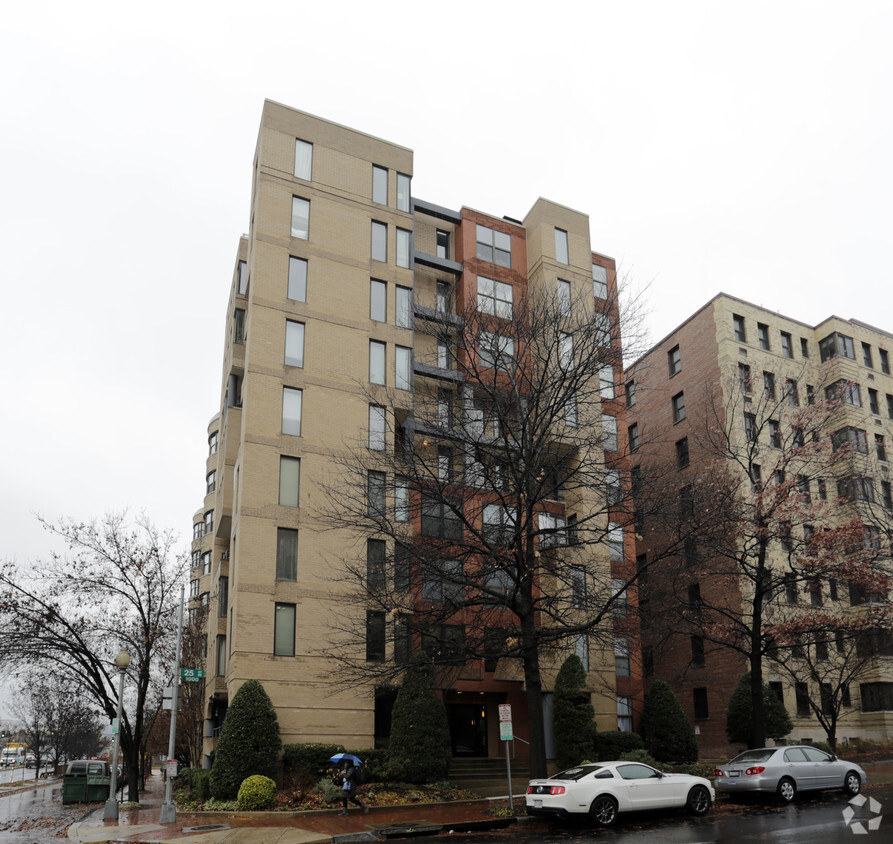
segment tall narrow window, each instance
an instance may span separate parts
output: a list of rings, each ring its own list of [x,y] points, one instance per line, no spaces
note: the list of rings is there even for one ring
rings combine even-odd
[[[384,661],[386,657],[386,617],[384,612],[378,611],[368,611],[366,615],[366,660],[378,662]]]
[[[299,507],[300,465],[300,458],[285,456],[280,456],[279,501],[280,505],[294,507]]]
[[[286,325],[285,350],[285,364],[290,366],[303,367],[304,357],[304,347],[305,325],[299,322],[287,320]]]
[[[371,590],[379,590],[384,588],[385,584],[385,573],[386,545],[384,541],[380,540],[369,539],[367,542],[367,587]]]
[[[579,609],[584,608],[586,604],[587,589],[586,582],[586,570],[584,566],[578,565],[571,566],[571,575],[572,607]]]
[[[630,653],[629,640],[627,637],[615,637],[614,644],[615,666],[615,675],[618,677],[631,677]]]
[[[219,578],[218,607],[218,617],[225,618],[228,606],[228,583],[229,579],[226,575]]]
[[[380,384],[385,384],[385,358],[386,344],[379,341],[371,340],[369,347],[370,366],[369,371],[369,379],[371,383]]]
[[[450,255],[449,253],[450,233],[443,230],[436,230],[436,256],[443,259],[449,259]]]
[[[383,223],[373,221],[371,225],[371,257],[373,261],[387,262],[387,226]]]
[[[891,371],[890,369],[889,356],[887,350],[880,348],[878,349],[879,355],[881,371],[885,374],[889,375]]]
[[[402,522],[408,522],[410,519],[410,491],[409,482],[404,478],[399,477],[395,479],[395,521]]]
[[[407,212],[411,211],[411,177],[405,174],[397,173],[396,184],[397,182],[397,210]]]
[[[373,177],[372,184],[372,201],[378,204],[387,205],[388,187],[388,170],[379,166],[373,165],[372,172]]]
[[[742,343],[746,342],[746,336],[745,321],[742,316],[733,314],[733,324],[735,340]]]
[[[760,348],[764,350],[770,350],[769,329],[766,324],[758,323],[757,326],[758,343]]]
[[[607,281],[607,268],[594,264],[592,266],[593,290],[595,298],[602,299],[607,299],[608,294]]]
[[[412,319],[412,289],[397,285],[395,292],[395,323],[398,327],[405,328],[411,328],[413,324]]]
[[[667,354],[668,360],[668,364],[669,376],[672,377],[681,371],[681,361],[679,344],[670,349]]]
[[[706,687],[698,687],[692,689],[693,695],[694,718],[697,720],[705,720],[709,718],[709,714],[708,695]]]
[[[216,652],[216,676],[225,676],[226,670],[226,636],[218,634],[216,643],[217,647]]]
[[[618,435],[617,418],[611,415],[603,414],[602,417],[603,439],[603,449],[606,451],[618,451]]]
[[[681,392],[672,397],[672,402],[673,422],[678,423],[686,418],[685,401],[684,392]]]
[[[277,528],[276,580],[297,581],[298,531],[293,529]]]
[[[569,264],[568,240],[567,231],[555,227],[555,246],[556,260],[561,263],[565,264]]]
[[[411,348],[400,346],[395,346],[395,386],[397,389],[410,390],[412,387],[412,374],[411,370],[412,352]]]
[[[411,265],[411,231],[400,228],[396,228],[396,263],[398,267],[409,268]]]
[[[295,147],[294,176],[307,181],[311,180],[312,170],[312,160],[313,144],[296,138]]]
[[[584,633],[579,633],[574,635],[574,651],[581,661],[584,671],[589,671],[589,645],[588,636]]]
[[[385,322],[387,319],[387,286],[386,282],[375,279],[370,280],[370,318],[376,321]]]
[[[368,447],[373,450],[378,450],[383,451],[385,447],[386,413],[386,408],[378,405],[369,405],[369,430]]]
[[[238,261],[238,291],[239,295],[246,295],[248,287],[248,277],[247,262],[243,261]]]
[[[624,558],[624,534],[622,525],[618,523],[608,522],[608,538],[609,556],[612,561],[622,561]]]
[[[295,627],[296,605],[276,602],[275,607],[274,640],[274,656],[295,656]]]
[[[558,309],[561,316],[569,316],[571,312],[571,287],[570,282],[559,279],[557,283],[557,295]]]
[[[872,350],[870,344],[862,342],[861,346],[863,355],[863,362],[866,367],[873,368]]]
[[[626,581],[622,578],[612,578],[612,591],[613,601],[612,612],[615,617],[626,617],[628,613],[628,593],[626,589]]]
[[[309,225],[310,203],[308,200],[293,196],[292,203],[291,230],[291,236],[295,238],[306,240],[309,238]]]
[[[631,452],[636,451],[640,446],[638,427],[638,423],[634,423],[628,427],[628,436],[629,448]],[[606,444],[604,449],[609,450]],[[615,427],[616,425],[616,419],[615,421]]]
[[[693,667],[705,667],[705,658],[704,639],[700,636],[691,636],[691,663]]]
[[[302,424],[302,390],[285,387],[283,391],[282,420],[282,433],[291,435],[300,436]]]
[[[288,285],[287,296],[290,300],[302,302],[306,302],[307,277],[308,263],[305,259],[289,256]]]
[[[381,518],[385,512],[385,493],[386,477],[385,473],[376,471],[369,471],[367,481],[367,497],[368,515],[373,518]]]
[[[787,358],[793,359],[794,355],[791,333],[780,331],[782,355]]]
[[[573,334],[561,332],[560,337],[559,360],[561,368],[566,371],[570,370],[574,367],[573,344]]]
[[[633,720],[632,697],[627,695],[619,695],[617,698],[617,728],[618,732],[632,732],[633,728]]]
[[[245,310],[237,307],[234,311],[234,343],[240,345],[245,343]]]

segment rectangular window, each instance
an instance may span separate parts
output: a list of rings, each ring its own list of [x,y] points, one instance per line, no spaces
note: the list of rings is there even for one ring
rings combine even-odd
[[[750,366],[746,364],[740,363],[738,365],[738,373],[739,387],[744,394],[750,394],[752,389],[751,370]]]
[[[370,340],[369,349],[369,379],[371,383],[378,384],[385,384],[386,361],[386,344],[380,341]]]
[[[555,255],[558,262],[565,264],[569,264],[568,239],[567,232],[559,228],[555,228]]]
[[[622,525],[612,522],[608,522],[608,538],[609,556],[612,561],[622,561],[624,558],[624,533]]]
[[[507,268],[511,268],[511,235],[480,225],[476,225],[476,257],[481,260],[487,261]]]
[[[853,450],[867,455],[868,450],[866,433],[864,430],[849,426],[832,432],[831,439],[832,448],[836,450],[844,446],[848,447]]]
[[[218,635],[216,643],[217,647],[216,652],[216,676],[225,676],[226,668],[226,635]]]
[[[596,341],[599,346],[610,347],[613,340],[612,329],[613,327],[610,315],[606,313],[595,313],[595,329]]]
[[[697,687],[692,689],[693,695],[694,720],[705,720],[709,719],[708,691],[706,687]]]
[[[681,469],[687,467],[689,464],[689,449],[687,437],[676,442],[676,451],[677,467]]]
[[[218,618],[225,618],[228,606],[228,581],[230,579],[226,576],[220,576],[219,581],[218,606]]]
[[[289,258],[288,285],[287,296],[290,300],[302,302],[306,301],[307,278],[308,264],[307,260],[291,256]]]
[[[477,276],[477,307],[480,312],[506,319],[512,319],[513,289],[511,285],[493,280],[482,276]]]
[[[286,320],[286,326],[285,349],[285,364],[290,366],[303,367],[304,357],[304,348],[305,324],[294,321]]]
[[[297,581],[298,531],[293,529],[277,528],[276,580]]]
[[[636,451],[640,444],[639,439],[638,422],[628,426],[628,436],[629,448],[631,452]],[[607,417],[615,420],[613,424],[614,430],[613,440],[614,444],[614,448],[609,448],[606,431],[606,441],[604,445],[604,450],[617,450],[616,419],[613,417]],[[605,417],[603,417],[603,428],[604,424]]]
[[[378,611],[367,611],[366,616],[366,661],[383,662],[386,657],[386,617],[384,612]]]
[[[704,639],[700,636],[690,636],[691,652],[691,663],[693,667],[705,667],[705,658]]]
[[[206,494],[214,492],[216,488],[216,470],[213,470],[206,475]]]
[[[421,505],[421,533],[426,536],[444,539],[461,540],[462,534],[462,523],[458,514],[461,510],[461,502],[457,499],[427,495],[423,495]]]
[[[387,286],[386,282],[375,279],[371,279],[370,284],[370,319],[381,322],[387,321]]]
[[[674,424],[680,422],[686,418],[685,402],[684,393],[681,392],[672,397],[672,402],[673,418]]]
[[[808,686],[806,682],[795,682],[796,713],[798,717],[808,717],[810,714],[810,703]]]
[[[626,587],[626,581],[622,578],[612,578],[612,596],[613,600],[612,613],[615,617],[626,617],[628,614],[628,593]]]
[[[412,389],[412,352],[411,348],[400,346],[395,346],[395,386],[397,389],[408,390]]]
[[[574,365],[573,348],[573,337],[571,334],[562,332],[559,339],[559,363],[562,369],[566,371],[572,369]]]
[[[377,405],[369,405],[369,424],[368,447],[373,450],[383,451],[385,447],[386,411],[385,407]]]
[[[770,350],[769,329],[767,324],[757,323],[758,344],[760,349],[766,350]]]
[[[620,695],[617,698],[617,730],[620,732],[632,732],[633,728],[632,696]]]
[[[880,415],[879,407],[878,394],[877,390],[868,387],[869,406],[871,413],[876,415]]]
[[[574,635],[574,651],[581,661],[584,671],[588,672],[590,667],[589,662],[589,647],[588,636],[584,633],[579,633]]]
[[[794,355],[791,333],[780,331],[782,355],[787,358],[793,359]]]
[[[774,401],[776,397],[775,378],[773,372],[764,371],[763,374],[764,396],[768,400]]]
[[[401,286],[397,286],[395,290],[395,323],[397,327],[406,328],[412,328],[413,322],[412,289]]]
[[[279,505],[294,507],[299,507],[300,465],[300,458],[280,456],[279,497]]]
[[[373,165],[372,172],[372,202],[378,204],[387,205],[388,193],[388,170],[379,166]]]
[[[218,449],[219,436],[219,432],[213,432],[209,437],[208,441],[209,443],[209,456],[217,453]]]
[[[541,532],[540,543],[541,549],[567,545],[566,525],[566,521],[564,517],[549,513],[540,513],[538,516],[538,525]]]
[[[853,338],[838,333],[834,333],[822,339],[819,343],[821,361],[824,362],[833,357],[840,355],[855,360],[856,358]]]
[[[887,394],[886,393],[887,414],[889,419],[893,419],[893,395]]]
[[[237,307],[234,311],[234,343],[241,345],[245,343],[245,310]]]
[[[862,708],[862,712],[887,711],[893,711],[893,682],[876,682],[874,683],[865,683],[860,685],[860,689]]]
[[[275,607],[274,656],[295,656],[295,623],[296,605],[276,602]]]
[[[400,228],[396,228],[396,263],[398,267],[407,268],[411,268],[411,241],[412,235],[411,231]]]
[[[450,233],[443,230],[436,230],[436,256],[443,259],[450,259]]]
[[[399,522],[408,522],[410,519],[410,491],[409,482],[404,478],[397,477],[395,480],[395,520]]]
[[[799,407],[799,397],[797,380],[792,379],[786,379],[786,387],[785,391],[787,403],[793,407]]]
[[[411,177],[405,174],[397,173],[396,181],[397,187],[397,203],[396,201],[397,210],[405,212],[410,212],[411,208]]]
[[[863,357],[863,362],[866,367],[873,368],[872,352],[870,344],[864,343],[864,341],[861,345]]]
[[[557,282],[557,299],[559,314],[562,316],[569,316],[571,312],[571,287],[570,282],[560,279]]]
[[[214,510],[210,510],[204,513],[204,536],[213,533],[214,519]]]
[[[614,644],[615,666],[615,675],[618,677],[631,677],[630,649],[628,637],[615,637]]]
[[[887,461],[884,436],[880,434],[875,434],[875,448],[877,459],[881,461]]]
[[[387,262],[387,225],[379,222],[373,221],[371,225],[371,257],[372,261]]]
[[[565,410],[565,424],[570,427],[576,427],[578,423],[577,402],[575,393],[570,393],[567,398],[564,410]]]
[[[295,145],[294,176],[307,181],[311,181],[312,169],[312,158],[313,144],[296,138]]]
[[[282,433],[297,436],[301,436],[302,418],[302,390],[286,387],[283,390],[282,417]]]
[[[634,380],[627,380],[625,387],[626,407],[633,407],[636,403],[635,383]]]
[[[247,263],[244,261],[238,261],[238,294],[243,296],[247,293],[249,277],[248,276]]]
[[[891,490],[891,483],[888,481],[881,481],[882,500],[883,506],[887,509],[893,509],[893,490]]]
[[[367,478],[367,513],[370,518],[379,519],[383,517],[385,513],[385,497],[386,477],[385,473],[376,471],[369,471]]]
[[[619,470],[611,469],[605,469],[605,477],[606,503],[610,506],[615,506],[621,502],[622,497],[621,474]]]
[[[373,591],[382,590],[385,586],[385,573],[386,545],[384,541],[380,540],[369,539],[367,542],[367,569],[366,580],[368,589]]]
[[[667,354],[668,362],[669,376],[672,377],[680,371],[681,371],[681,364],[680,349],[678,345],[677,345],[670,349]]]
[[[809,358],[809,347],[808,342],[806,338],[800,338],[801,350],[801,354],[803,358]]]
[[[585,608],[587,595],[586,571],[585,566],[575,565],[571,567],[571,578],[572,606],[577,609]]]
[[[596,299],[607,299],[608,295],[607,280],[607,268],[594,264],[592,266],[593,292]]]
[[[743,317],[738,315],[733,315],[733,324],[735,340],[742,343],[746,342],[746,336],[745,321]]]
[[[399,542],[395,543],[394,556],[394,588],[396,591],[403,592],[409,591],[411,587],[411,566],[409,550],[408,546]]]
[[[190,598],[194,598],[198,597],[200,586],[200,579],[193,579],[190,583]]]
[[[478,342],[480,362],[482,366],[507,371],[511,370],[514,359],[514,339],[491,332],[481,331]]]
[[[306,240],[309,238],[309,224],[310,204],[309,200],[293,196],[292,203],[291,226],[291,236],[295,238]]]
[[[887,350],[879,348],[878,353],[879,353],[880,365],[882,373],[890,375],[890,369],[889,358]]]
[[[618,443],[618,436],[617,417],[603,413],[602,417],[603,439],[603,449],[606,451],[617,451],[619,446]]]

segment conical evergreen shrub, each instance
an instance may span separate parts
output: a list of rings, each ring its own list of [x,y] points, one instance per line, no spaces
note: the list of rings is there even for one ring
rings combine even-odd
[[[572,654],[563,663],[556,677],[554,693],[553,731],[559,769],[565,769],[579,764],[585,760],[594,761],[596,757],[595,742],[596,725],[589,692],[585,689],[586,675],[582,662],[576,654]]]
[[[655,680],[645,695],[640,725],[640,730],[647,750],[655,759],[662,762],[680,763],[695,762],[698,758],[698,748],[693,728],[674,693],[667,683],[661,680]]]
[[[282,745],[277,717],[272,702],[259,681],[249,679],[239,689],[233,698],[225,716],[210,775],[210,791],[213,798],[219,800],[236,800],[242,780],[253,775],[261,775],[276,780],[279,756]]]
[[[444,703],[434,690],[433,666],[425,654],[421,652],[413,657],[405,672],[393,707],[388,768],[391,779],[402,782],[413,783],[435,782],[447,778],[451,756],[449,731]]]
[[[751,742],[752,719],[753,715],[750,684],[752,675],[748,671],[741,678],[730,698],[727,713],[726,733],[730,742],[747,744]],[[792,731],[793,725],[785,706],[768,685],[763,684],[763,695],[766,736],[779,741]]]

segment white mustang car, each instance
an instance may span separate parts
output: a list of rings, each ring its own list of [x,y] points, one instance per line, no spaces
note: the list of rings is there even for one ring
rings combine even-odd
[[[618,813],[685,806],[692,814],[700,816],[707,813],[715,797],[714,789],[708,779],[682,774],[663,773],[647,765],[637,762],[611,761],[581,765],[561,772],[549,778],[530,781],[526,796],[526,812],[531,815],[551,815],[568,817],[588,813],[597,825],[606,827],[615,823]]]

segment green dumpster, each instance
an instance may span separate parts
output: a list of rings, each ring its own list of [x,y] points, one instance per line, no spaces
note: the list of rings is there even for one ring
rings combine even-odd
[[[100,760],[76,760],[69,763],[63,778],[62,797],[62,803],[83,802],[103,802],[109,799],[110,781],[110,772],[108,762]]]

